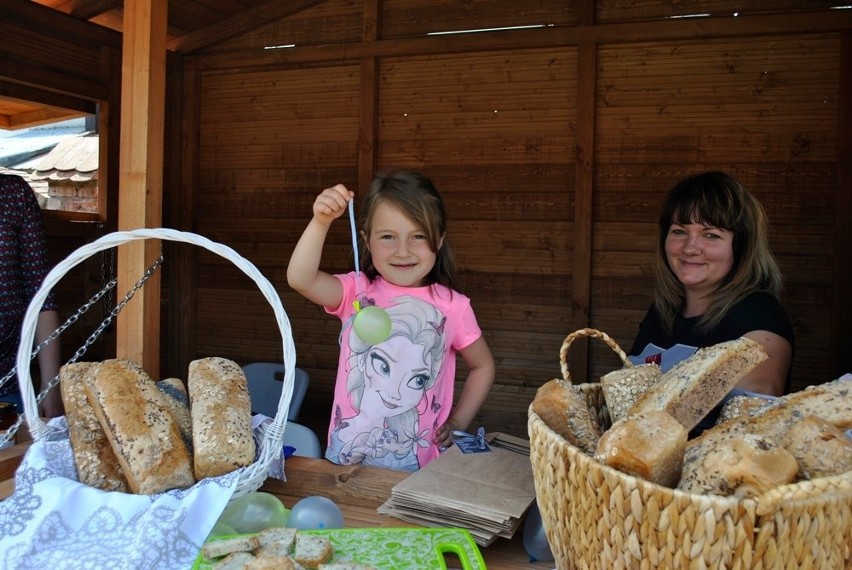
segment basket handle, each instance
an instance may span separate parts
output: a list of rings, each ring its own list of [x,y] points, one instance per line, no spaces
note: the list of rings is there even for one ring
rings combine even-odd
[[[24,408],[24,414],[33,439],[38,440],[59,429],[49,426],[39,418],[36,398],[30,374],[30,356],[39,312],[50,291],[68,271],[95,253],[135,240],[158,239],[189,243],[202,247],[230,261],[254,281],[273,309],[282,336],[285,367],[281,399],[278,405],[278,411],[271,427],[276,439],[283,437],[293,390],[296,365],[296,352],[289,321],[278,294],[273,286],[257,267],[229,247],[196,234],[167,228],[143,228],[129,231],[113,232],[79,248],[54,267],[45,278],[40,288],[33,297],[23,317],[20,341],[17,354],[18,377]],[[263,449],[267,455],[273,450]]]
[[[561,370],[563,379],[568,382],[571,382],[567,360],[569,347],[574,340],[578,338],[587,337],[600,339],[608,345],[619,357],[625,367],[631,367],[633,366],[622,349],[610,336],[603,332],[592,328],[583,328],[570,333],[563,342],[559,352]]]

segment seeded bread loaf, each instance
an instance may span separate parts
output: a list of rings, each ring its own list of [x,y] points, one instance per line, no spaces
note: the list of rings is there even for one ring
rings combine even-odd
[[[839,429],[819,417],[811,415],[803,418],[794,424],[782,437],[782,444],[795,458],[798,464],[798,478],[807,480],[815,478],[841,474],[852,470],[852,441]]]
[[[699,349],[690,357],[679,362],[661,376],[659,380],[644,393],[628,411],[629,415],[655,410],[666,411],[674,417],[689,431],[719,403],[737,383],[739,379],[769,357],[761,344],[745,337]]]
[[[163,405],[172,415],[177,424],[191,457],[192,453],[192,426],[188,392],[185,384],[180,378],[167,378],[156,383],[157,388],[163,396]]]
[[[696,438],[688,442],[685,457],[685,463],[689,464],[710,450],[720,441],[748,433],[762,436],[777,444],[781,444],[783,438],[796,422],[809,415],[817,416],[840,430],[849,429],[852,425],[852,382],[840,380],[813,386],[775,399],[756,409],[715,426]]]
[[[60,370],[60,389],[65,410],[71,447],[79,481],[84,484],[106,491],[128,492],[128,485],[121,466],[109,440],[88,400],[84,382],[85,376],[95,364],[91,362],[77,362],[62,366]]]
[[[88,398],[109,440],[121,466],[131,492],[139,494],[152,494],[176,488],[185,488],[194,484],[189,455],[176,423],[169,412],[161,405],[161,398],[154,382],[138,364],[125,360],[111,359],[94,365],[84,379]]]
[[[626,417],[616,422],[601,436],[594,456],[597,461],[630,475],[665,486],[672,487],[676,485],[680,477],[688,434],[681,424],[666,412],[656,411],[650,411]]]
[[[771,399],[767,397],[753,396],[746,394],[737,394],[726,399],[721,409],[716,423],[719,424],[741,415],[747,414],[754,410],[764,406],[768,406]]]
[[[744,498],[755,498],[777,486],[794,482],[798,468],[796,460],[789,451],[761,436],[746,434],[721,441],[698,460],[685,466],[677,488],[681,491],[698,494],[711,494]]]
[[[597,447],[601,431],[595,418],[592,414],[587,402],[580,389],[569,382],[553,378],[538,389],[532,404],[532,408],[545,424],[573,445],[581,449],[589,455],[593,455]]]
[[[611,420],[615,422],[625,417],[629,409],[644,392],[652,385],[658,381],[662,374],[660,367],[654,363],[648,363],[615,370],[601,377],[600,382]]]
[[[246,377],[241,367],[233,361],[219,357],[209,357],[192,361],[189,366],[188,385],[192,423],[193,465],[196,478],[215,477],[249,465],[254,461],[255,449],[251,426],[251,406]]]

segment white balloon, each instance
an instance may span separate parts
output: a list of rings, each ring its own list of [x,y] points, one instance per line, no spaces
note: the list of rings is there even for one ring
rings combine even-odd
[[[288,525],[290,527],[302,530],[319,529],[335,529],[344,527],[343,515],[339,507],[331,500],[322,496],[309,496],[297,502],[290,511]]]

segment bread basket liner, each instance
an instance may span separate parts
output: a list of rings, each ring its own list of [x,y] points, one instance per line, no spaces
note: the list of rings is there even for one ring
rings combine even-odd
[[[741,569],[796,568],[831,569],[852,568],[852,472],[780,486],[755,499],[692,494],[651,483],[602,465],[550,429],[529,406],[528,427],[535,488],[545,530],[558,569],[589,568],[611,569],[622,568],[736,568]],[[577,385],[601,425],[608,425],[609,417],[600,383],[585,383]],[[582,329],[568,335],[560,351],[563,379],[570,382],[567,364],[568,347],[574,339],[586,336],[606,341],[625,360],[623,353],[608,336],[594,329]]]
[[[196,234],[165,228],[146,228],[111,233],[77,249],[51,270],[34,296],[24,316],[17,359],[19,381],[24,407],[24,416],[34,440],[15,476],[15,493],[0,503],[0,568],[79,568],[83,567],[147,569],[190,568],[202,544],[228,502],[259,488],[263,483],[273,462],[280,459],[296,368],[295,349],[289,321],[276,290],[253,264],[228,247]],[[51,288],[72,268],[93,254],[131,241],[153,239],[183,242],[202,247],[230,261],[254,281],[272,308],[282,337],[283,360],[287,365],[276,416],[263,431],[255,463],[223,476],[203,479],[190,488],[151,495],[139,495],[103,491],[78,483],[65,418],[55,418],[46,424],[38,415],[37,403],[29,371],[30,359],[38,313]]]

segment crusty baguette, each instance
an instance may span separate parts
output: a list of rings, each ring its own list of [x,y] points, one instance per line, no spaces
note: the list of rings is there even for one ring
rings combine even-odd
[[[189,397],[185,383],[180,378],[167,378],[156,383],[157,388],[163,396],[163,405],[172,415],[177,424],[185,444],[192,456],[192,426],[190,410]]]
[[[109,440],[88,400],[83,379],[95,363],[91,362],[77,362],[62,366],[60,370],[60,386],[68,427],[69,437],[79,482],[105,491],[128,492],[128,486],[122,468]]]
[[[647,363],[615,370],[601,377],[600,382],[610,417],[613,423],[625,417],[629,409],[644,392],[652,385],[658,381],[662,374],[660,367],[654,363]]]
[[[820,477],[838,475],[852,470],[852,442],[841,430],[817,416],[809,415],[796,422],[782,437],[782,444],[795,458],[798,464],[798,478],[807,480]]]
[[[94,365],[84,379],[88,398],[106,434],[119,461],[131,492],[139,494],[152,494],[176,488],[185,488],[194,484],[188,452],[175,422],[169,413],[162,407],[160,397],[154,382],[138,364],[125,360],[111,359]]]
[[[629,410],[628,415],[654,410],[665,411],[672,415],[689,431],[699,423],[728,393],[744,375],[769,357],[760,343],[747,338],[742,337],[734,340],[699,349],[696,353],[676,364],[645,392]]]
[[[696,461],[685,465],[677,488],[682,491],[697,494],[711,494],[744,498],[755,498],[775,487],[795,481],[798,468],[796,460],[790,452],[761,436],[745,434],[723,440]]]
[[[672,487],[676,485],[680,478],[688,432],[679,422],[666,412],[652,411],[631,415],[616,422],[601,436],[595,455],[597,461],[630,475],[665,486]]]
[[[251,425],[251,406],[246,377],[241,367],[233,361],[219,357],[209,357],[193,361],[189,364],[188,385],[192,421],[193,461],[194,472],[197,479],[219,476],[249,465],[254,461],[255,449]]]
[[[541,386],[537,391],[532,404],[532,408],[545,424],[573,445],[581,449],[589,455],[593,455],[596,450],[601,431],[595,418],[592,414],[587,402],[580,389],[569,382],[558,379],[553,379]]]

